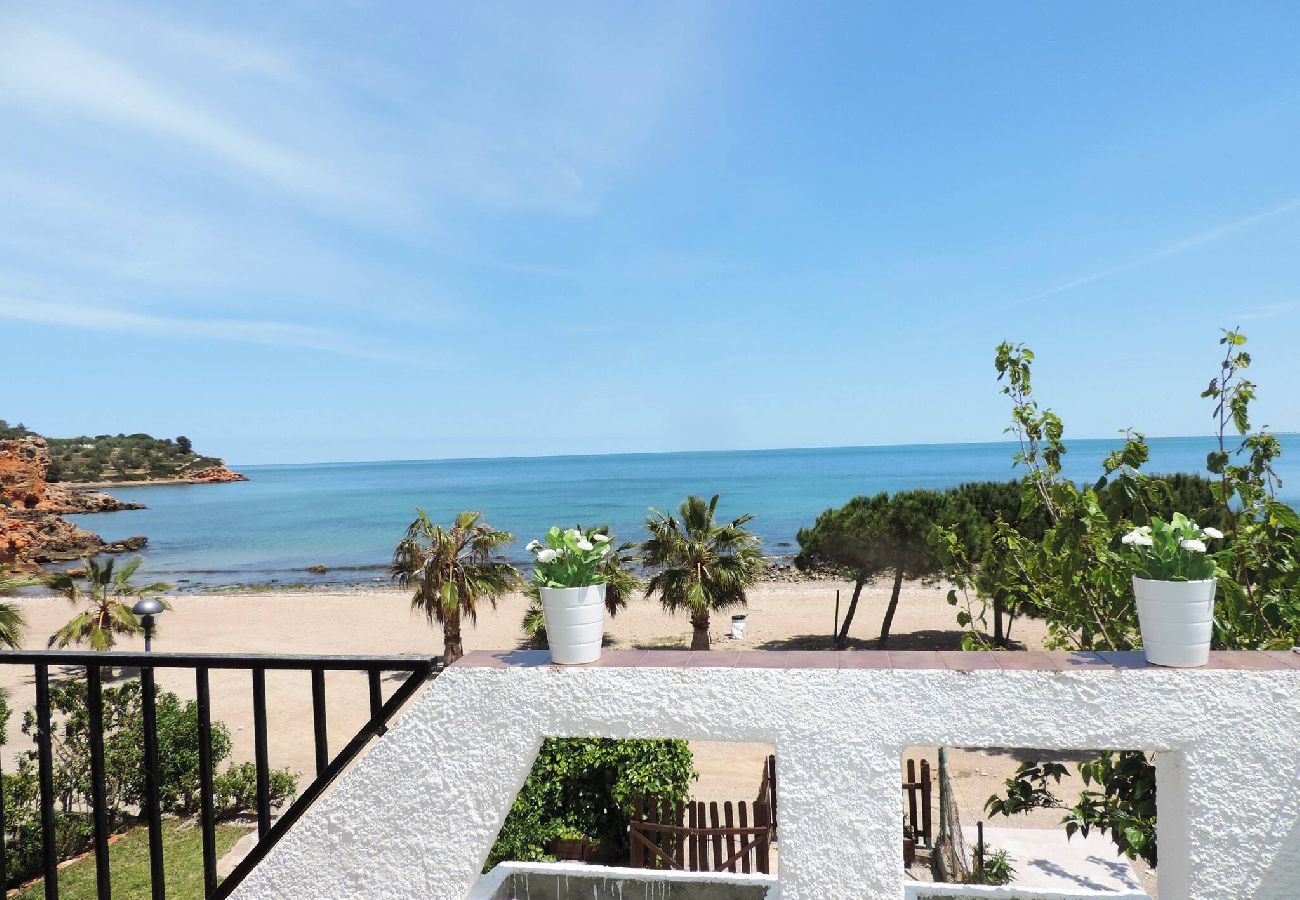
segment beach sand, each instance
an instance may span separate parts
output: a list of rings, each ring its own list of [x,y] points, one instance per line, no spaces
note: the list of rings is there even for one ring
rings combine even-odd
[[[361,588],[180,595],[160,618],[155,651],[314,654],[440,654],[441,630],[410,609],[409,595],[393,588]],[[837,589],[841,591],[841,616],[846,609],[852,585],[833,581],[765,582],[750,591],[747,638],[736,642],[727,637],[730,616],[715,616],[710,632],[715,647],[745,650],[830,649]],[[271,671],[267,673],[268,742],[271,764],[311,776],[314,763],[309,674]],[[701,800],[754,800],[769,745],[692,742],[699,779],[693,793]],[[906,583],[894,623],[890,649],[960,649],[961,636],[944,586]],[[612,649],[689,648],[691,630],[687,617],[664,614],[657,602],[637,599],[606,625]],[[952,755],[954,783],[967,825],[982,817],[982,804],[1014,770],[1026,752],[955,750]],[[230,726],[235,761],[253,757],[251,678],[247,672],[211,672],[212,716]],[[330,747],[337,751],[368,718],[367,682],[364,673],[327,673]],[[477,623],[464,625],[465,649],[511,649],[526,645],[519,626],[527,601],[516,593],[480,610]],[[13,714],[4,764],[11,767],[15,754],[33,745],[20,731],[21,713],[35,703],[31,672],[20,666],[0,666],[0,687],[8,691]],[[27,649],[43,648],[47,636],[69,619],[73,607],[61,599],[25,597],[15,600],[29,622]],[[865,588],[850,633],[853,648],[874,649],[889,593],[888,583]],[[158,684],[187,698],[194,697],[192,670],[158,670]],[[1060,820],[1060,811],[1042,810],[996,822],[1001,827],[1052,827]],[[1040,649],[1047,630],[1041,621],[1017,620],[1011,635],[1031,649]],[[908,750],[907,756],[935,760],[934,748]],[[143,650],[140,638],[120,641],[120,650]],[[1073,799],[1078,780],[1063,784],[1061,796]],[[404,676],[386,675],[386,696]]]

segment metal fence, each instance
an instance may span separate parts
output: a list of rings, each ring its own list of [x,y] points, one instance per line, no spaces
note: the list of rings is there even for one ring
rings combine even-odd
[[[46,900],[58,898],[58,864],[50,692],[51,668],[83,667],[86,678],[93,842],[98,900],[110,900],[109,823],[106,798],[103,717],[103,670],[108,669],[138,669],[141,684],[145,796],[140,812],[148,827],[152,898],[165,898],[164,864],[155,686],[155,669],[193,669],[197,714],[204,895],[212,900],[228,897],[252,869],[374,737],[381,736],[392,718],[439,667],[439,658],[407,656],[326,656],[35,651],[0,652],[0,665],[32,667],[36,700],[35,730],[44,885]],[[233,669],[251,672],[258,844],[223,881],[218,884],[209,672]],[[273,822],[267,742],[266,673],[270,670],[310,671],[316,776]],[[331,758],[327,733],[326,671],[363,671],[369,679],[369,718],[356,735]],[[0,793],[0,887],[7,883],[3,797]],[[405,672],[408,676],[385,701],[380,677],[386,672]]]

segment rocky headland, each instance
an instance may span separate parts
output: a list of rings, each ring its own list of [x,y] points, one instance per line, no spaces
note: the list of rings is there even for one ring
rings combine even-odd
[[[78,559],[91,554],[135,551],[145,546],[147,539],[141,535],[111,543],[63,518],[67,514],[103,512],[142,508],[140,504],[124,503],[100,492],[79,490],[65,485],[50,485],[47,479],[51,459],[45,438],[30,436],[0,441],[0,566],[26,573],[38,571],[43,564]]]

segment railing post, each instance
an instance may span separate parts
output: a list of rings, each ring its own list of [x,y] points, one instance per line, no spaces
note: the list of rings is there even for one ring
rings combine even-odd
[[[38,662],[35,667],[37,720],[38,767],[44,884],[44,890],[47,900],[58,900],[58,878],[53,779],[51,719],[48,664]]]
[[[2,766],[0,766],[0,890],[3,890],[7,884],[7,854],[5,844],[5,830],[3,784],[3,777]]]
[[[88,740],[89,741],[96,878],[96,894],[99,900],[111,900],[111,885],[108,840],[109,827],[106,794],[103,725],[103,712],[101,668],[96,665],[86,665],[87,690]]]
[[[267,740],[266,688],[265,681],[265,668],[253,668],[252,676],[254,708],[256,787],[256,794],[258,829],[259,841],[264,837],[271,827],[269,771]]]
[[[316,774],[319,777],[329,764],[327,718],[324,672],[321,668],[312,668],[311,675]]]
[[[372,721],[378,722],[383,704],[381,686],[381,672],[377,669],[372,669],[368,672],[369,688],[369,697]],[[377,732],[381,737],[386,731],[386,727],[379,723]]]
[[[211,738],[211,713],[208,669],[199,666],[196,670],[196,695],[198,723],[200,794],[200,813],[202,837],[204,896],[209,897],[216,891],[217,883],[215,837],[214,784]]]
[[[145,810],[148,820],[151,884],[151,895],[154,900],[165,900],[165,880],[160,799],[160,775],[158,761],[155,681],[153,667],[145,665],[141,670],[142,702],[144,734],[144,753],[146,789]]]

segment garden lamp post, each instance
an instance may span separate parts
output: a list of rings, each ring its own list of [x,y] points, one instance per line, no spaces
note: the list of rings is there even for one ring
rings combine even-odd
[[[151,652],[151,641],[154,625],[154,617],[162,612],[166,608],[159,598],[148,597],[140,600],[133,605],[132,612],[141,619],[144,631],[144,648],[146,653]]]

